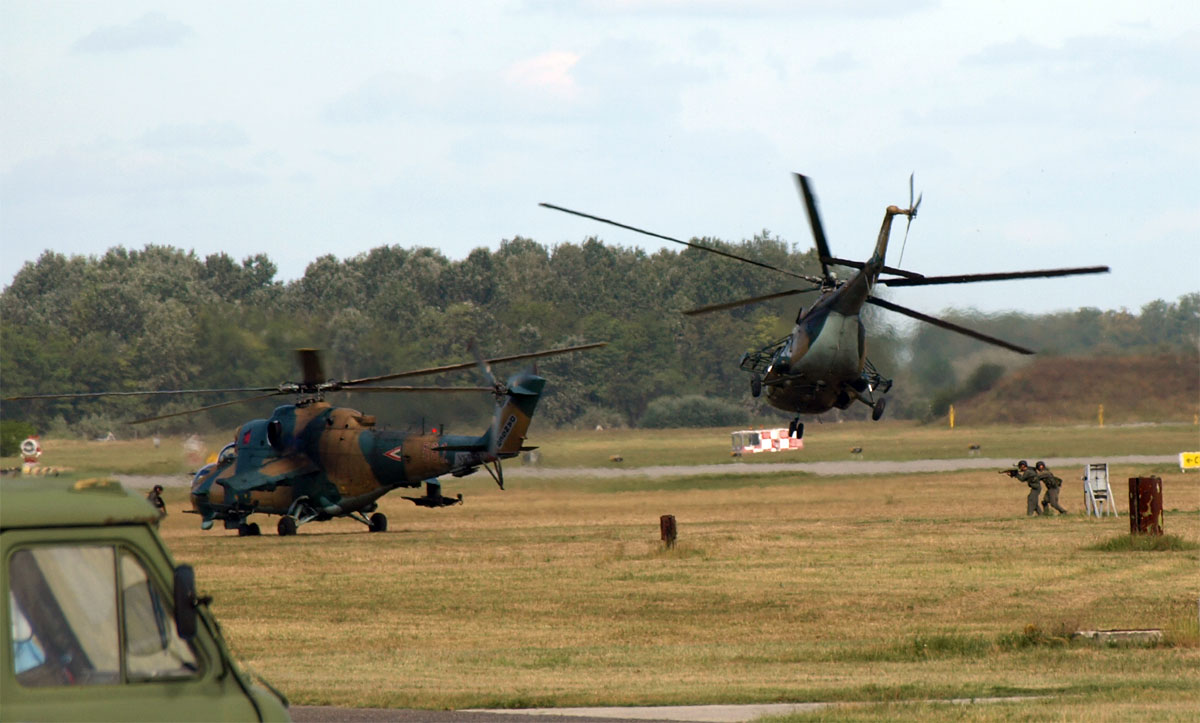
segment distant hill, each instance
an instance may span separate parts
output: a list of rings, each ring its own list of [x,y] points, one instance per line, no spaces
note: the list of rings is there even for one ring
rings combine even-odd
[[[1099,404],[1103,404],[1105,424],[1157,421],[1191,422],[1200,410],[1200,355],[1165,354],[1157,356],[1077,357],[1052,357],[1042,358],[1002,378],[988,391],[955,402],[956,422],[964,424],[1027,423],[1096,423]]]

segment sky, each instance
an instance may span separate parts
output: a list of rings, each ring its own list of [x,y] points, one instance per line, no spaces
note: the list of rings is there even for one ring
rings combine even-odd
[[[0,0],[0,285],[46,251],[97,256],[113,246],[171,245],[196,254],[270,255],[283,282],[300,277],[308,264],[327,253],[346,259],[383,245],[436,247],[452,259],[520,235],[550,246],[598,237],[610,244],[653,251],[670,244],[541,208],[539,201],[566,206],[679,238],[712,237],[736,242],[766,230],[805,250],[813,243],[791,172],[811,177],[834,256],[869,257],[887,204],[907,205],[910,173],[925,198],[901,254],[896,236],[887,261],[929,275],[1109,264],[1110,275],[890,290],[889,299],[931,314],[948,308],[1042,313],[1083,307],[1131,310],[1200,290],[1200,4],[1193,0],[948,2],[873,0],[509,0],[490,2],[39,2]],[[790,288],[786,277],[764,272],[762,293]]]

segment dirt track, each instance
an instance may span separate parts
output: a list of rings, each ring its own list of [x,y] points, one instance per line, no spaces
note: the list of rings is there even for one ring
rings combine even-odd
[[[826,476],[843,476],[947,472],[971,469],[1005,469],[1014,463],[1009,459],[981,458],[961,458],[900,461],[851,460],[816,462],[729,463],[688,466],[562,468],[506,467],[504,476],[515,481],[524,478],[570,478],[577,477],[610,478],[645,477],[652,478],[689,476],[788,473],[805,473]],[[1098,458],[1067,457],[1044,459],[1051,468],[1066,470],[1089,463],[1128,464],[1172,464],[1179,459],[1174,455],[1133,455]],[[192,479],[187,475],[157,476],[134,475],[115,475],[122,484],[135,489],[148,489],[155,484],[171,487],[188,487]]]

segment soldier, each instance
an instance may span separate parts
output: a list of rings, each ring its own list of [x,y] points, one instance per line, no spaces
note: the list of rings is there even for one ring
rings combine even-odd
[[[1035,466],[1035,473],[1038,481],[1044,484],[1046,488],[1045,496],[1041,499],[1042,514],[1048,514],[1051,506],[1061,514],[1067,514],[1067,511],[1058,503],[1059,490],[1062,484],[1062,479],[1056,476],[1051,472],[1043,461],[1038,461]]]
[[[1018,480],[1027,484],[1030,490],[1027,499],[1027,516],[1040,515],[1039,502],[1039,494],[1041,491],[1041,484],[1035,472],[1029,468],[1026,460],[1020,460],[1017,465],[1015,470],[1008,470],[1009,475]]]
[[[162,485],[155,485],[147,496],[147,500],[156,508],[160,521],[167,516],[167,512],[165,504],[161,496],[163,489]]]

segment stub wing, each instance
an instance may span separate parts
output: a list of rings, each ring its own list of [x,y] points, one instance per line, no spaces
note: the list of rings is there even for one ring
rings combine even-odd
[[[234,492],[251,492],[262,489],[272,490],[278,486],[289,484],[294,480],[308,477],[319,472],[319,468],[308,458],[300,456],[289,456],[270,460],[260,466],[246,470],[241,470],[227,478],[217,478],[217,482]]]

